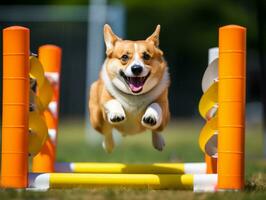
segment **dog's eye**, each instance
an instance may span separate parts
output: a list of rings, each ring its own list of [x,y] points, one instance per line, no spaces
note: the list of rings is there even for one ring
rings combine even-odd
[[[143,55],[143,59],[147,61],[148,59],[149,61],[151,57],[148,53],[144,52]]]
[[[129,58],[129,56],[125,54],[123,55],[122,55],[121,59],[123,62],[127,62]]]

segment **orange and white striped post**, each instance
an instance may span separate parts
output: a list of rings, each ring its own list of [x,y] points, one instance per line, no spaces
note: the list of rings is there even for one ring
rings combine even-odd
[[[29,104],[29,38],[30,32],[27,28],[16,26],[10,27],[3,30],[3,103],[2,126],[2,151],[1,174],[1,186],[5,188],[23,188],[27,187],[28,169],[28,126]]]
[[[62,50],[58,46],[52,45],[44,45],[39,48],[39,59],[43,66],[44,67],[45,75],[49,80],[52,83],[54,92],[52,100],[49,105],[49,111],[45,111],[44,114],[47,124],[49,131],[49,139],[45,143],[40,153],[35,156],[33,160],[33,172],[54,172],[54,167],[56,155],[57,131],[58,133],[58,121],[60,89],[60,80],[61,62]]]
[[[218,98],[219,109],[218,110],[218,128],[219,132],[218,137],[218,189],[227,189],[238,190],[244,188],[244,157],[245,135],[245,93],[246,69],[245,65],[246,51],[246,30],[244,27],[233,25],[230,25],[219,28],[219,75]]]

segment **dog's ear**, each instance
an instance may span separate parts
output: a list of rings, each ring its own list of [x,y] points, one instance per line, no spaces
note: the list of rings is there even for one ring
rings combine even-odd
[[[108,24],[105,24],[104,27],[104,31],[103,29],[104,35],[104,39],[106,46],[106,54],[109,55],[112,53],[112,50],[116,41],[121,40],[119,37],[114,34],[111,28]]]
[[[157,25],[156,29],[155,30],[152,35],[147,38],[146,41],[150,41],[153,42],[156,47],[160,46],[159,45],[159,39],[160,29],[160,25]]]

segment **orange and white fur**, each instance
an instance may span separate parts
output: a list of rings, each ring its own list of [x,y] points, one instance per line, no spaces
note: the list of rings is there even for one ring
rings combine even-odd
[[[106,46],[106,57],[98,80],[91,85],[89,102],[90,120],[92,126],[104,136],[103,145],[104,149],[110,153],[115,146],[112,133],[113,128],[117,129],[123,136],[140,133],[148,129],[152,131],[152,142],[154,147],[158,150],[162,151],[165,145],[164,139],[160,133],[168,123],[170,116],[168,102],[168,88],[170,83],[167,64],[163,57],[163,53],[159,48],[159,39],[160,25],[158,25],[154,33],[145,40],[133,41],[121,39],[113,33],[109,25],[104,25],[104,38]]]

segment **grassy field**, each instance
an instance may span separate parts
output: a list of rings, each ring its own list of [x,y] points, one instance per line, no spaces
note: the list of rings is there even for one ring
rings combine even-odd
[[[163,152],[159,152],[154,150],[151,144],[151,136],[148,132],[137,136],[124,138],[111,155],[106,154],[102,149],[100,145],[89,145],[84,136],[84,127],[81,121],[75,121],[65,121],[61,123],[59,140],[57,152],[58,161],[97,161],[114,162],[137,163],[166,162],[188,162],[203,161],[203,156],[199,148],[197,143],[199,132],[203,124],[196,121],[179,121],[170,124],[165,133],[165,137],[167,146]],[[188,200],[193,199],[266,199],[266,161],[262,159],[262,139],[260,126],[251,125],[247,127],[246,144],[246,187],[245,191],[239,192],[213,193],[194,193],[190,191],[166,190],[160,191],[144,189],[145,190],[135,190],[123,188],[110,189],[106,188],[98,189],[83,189],[61,190],[51,190],[47,192],[31,192],[8,190],[1,190],[0,195],[0,199],[47,199],[51,200],[60,199],[93,199],[95,200],[108,199],[184,199]]]

